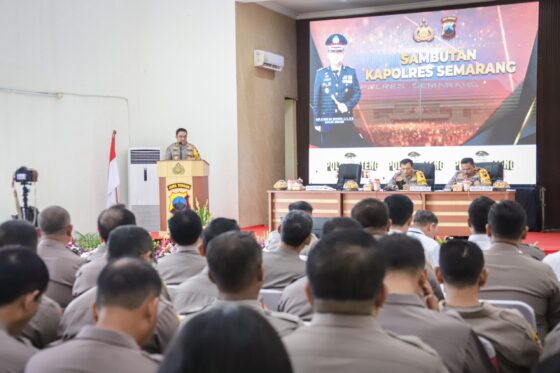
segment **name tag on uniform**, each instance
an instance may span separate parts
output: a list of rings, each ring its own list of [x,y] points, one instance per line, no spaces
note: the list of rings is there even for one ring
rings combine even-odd
[[[409,191],[416,192],[430,192],[431,190],[431,186],[419,185],[412,185],[409,187]]]
[[[493,187],[488,185],[489,186],[470,186],[469,191],[474,192],[489,192],[493,191]]]

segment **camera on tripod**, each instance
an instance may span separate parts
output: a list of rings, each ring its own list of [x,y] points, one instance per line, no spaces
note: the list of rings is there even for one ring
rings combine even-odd
[[[30,169],[26,167],[20,167],[19,169],[15,171],[14,177],[14,181],[15,181],[23,185],[28,183],[37,182],[38,178],[38,174],[36,170]]]
[[[29,198],[29,185],[38,181],[38,172],[35,170],[24,166],[17,169],[14,173],[12,184],[14,188],[14,195],[17,213],[14,217],[20,220],[26,220],[35,224],[36,224],[38,213],[39,212],[37,208],[28,204]],[[22,189],[22,200],[23,204],[21,207],[17,192],[15,188],[15,183],[19,183]]]

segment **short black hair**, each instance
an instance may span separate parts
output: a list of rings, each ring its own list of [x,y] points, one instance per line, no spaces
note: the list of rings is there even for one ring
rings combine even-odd
[[[202,225],[201,220],[197,213],[189,208],[185,210],[176,212],[168,221],[168,225],[171,237],[178,245],[192,245],[196,243],[202,232]]]
[[[212,239],[221,234],[226,232],[233,231],[240,231],[240,228],[236,220],[220,217],[211,220],[205,228],[202,233],[202,243],[204,248],[206,248]]]
[[[307,212],[311,214],[313,212],[313,208],[312,205],[305,201],[297,201],[290,204],[289,203],[288,210],[291,211],[298,210]]]
[[[413,223],[418,225],[421,226],[425,226],[431,224],[436,224],[436,226],[439,222],[439,221],[437,217],[433,212],[426,210],[417,210],[413,218]]]
[[[36,252],[38,243],[37,233],[34,226],[29,222],[21,220],[8,220],[1,224],[0,225],[0,247],[10,245],[22,245],[35,252]]]
[[[474,159],[470,157],[466,157],[462,159],[461,159],[460,163],[463,164],[470,164],[474,166],[475,164]]]
[[[325,222],[322,228],[322,236],[326,235],[335,231],[346,229],[361,229],[362,227],[358,221],[352,218],[348,217],[336,217],[331,219],[330,219]]]
[[[313,220],[309,214],[300,210],[291,211],[283,218],[281,228],[281,239],[283,243],[295,247],[300,246],[311,234],[313,226]]]
[[[400,165],[411,164],[409,165],[414,166],[414,161],[413,163],[412,159],[408,158],[405,158],[400,161]]]
[[[143,228],[132,225],[127,225],[123,226],[119,226],[111,231],[107,244],[107,252],[109,260],[113,260],[125,257],[131,257],[138,258],[144,254],[153,250],[153,242],[149,233]]]
[[[160,373],[206,372],[219,373],[258,372],[277,373],[293,373],[289,357],[283,343],[274,328],[259,314],[248,307],[235,304],[229,304],[222,307],[215,307],[192,318],[188,323],[188,327],[183,327],[173,342],[158,371]]]
[[[97,307],[101,308],[105,306],[114,306],[124,308],[131,310],[138,308],[150,297],[159,297],[162,289],[162,281],[157,271],[149,263],[137,258],[121,258],[107,264],[102,270],[97,280],[97,294],[96,303]]]
[[[188,131],[184,128],[178,128],[176,131],[176,136],[181,132],[186,132],[188,135]]]
[[[385,273],[385,264],[373,237],[362,230],[339,230],[326,235],[320,240],[310,252],[306,264],[307,275],[314,298],[341,301],[363,301],[375,299],[383,287],[383,280]]]
[[[39,215],[38,220],[38,224],[41,231],[48,235],[58,234],[63,233],[67,226],[70,225],[70,216],[67,210],[62,207],[58,206],[49,206],[42,211]]]
[[[497,238],[517,240],[521,238],[527,223],[527,216],[525,211],[519,203],[514,201],[505,200],[496,203],[491,207],[488,216],[488,223],[491,227],[491,235]]]
[[[371,198],[367,198],[358,202],[351,210],[351,216],[359,222],[363,228],[382,228],[387,227],[389,220],[389,211],[387,205],[377,199]]]
[[[0,307],[10,304],[22,296],[38,290],[40,296],[47,288],[49,280],[49,272],[43,260],[34,252],[25,246],[19,245],[8,245],[0,249]]]
[[[99,216],[97,222],[98,232],[103,241],[107,241],[110,233],[113,229],[119,226],[126,225],[136,225],[135,215],[122,204],[118,204],[110,207],[102,211]]]
[[[394,225],[401,226],[405,224],[412,216],[414,208],[414,205],[412,201],[408,196],[400,194],[395,194],[388,196],[385,200],[385,204],[387,205],[389,212],[389,216],[391,220]]]
[[[425,253],[422,245],[420,241],[405,234],[396,233],[382,237],[379,241],[379,248],[385,260],[387,271],[394,271],[405,272],[413,275],[424,269],[426,262]]]
[[[230,231],[222,234],[214,238],[210,243],[206,249],[206,255],[209,271],[216,285],[220,291],[227,293],[236,293],[247,288],[255,277],[262,264],[262,249],[254,238],[250,232],[244,232]]]
[[[495,201],[486,196],[482,196],[473,200],[470,205],[468,211],[468,216],[472,226],[475,233],[481,234],[486,232],[486,226],[488,222],[488,216],[490,209],[495,203]]]
[[[482,251],[476,243],[459,239],[446,241],[441,247],[439,257],[439,264],[442,276],[445,282],[458,288],[468,287],[476,284],[484,267],[484,256]]]

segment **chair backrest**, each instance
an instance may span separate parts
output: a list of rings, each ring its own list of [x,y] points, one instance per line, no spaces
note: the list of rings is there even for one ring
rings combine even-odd
[[[422,171],[423,172],[426,179],[428,185],[431,186],[432,190],[434,190],[435,184],[435,167],[434,163],[414,163],[414,169],[418,171]]]
[[[487,302],[497,307],[504,308],[515,309],[519,311],[523,316],[530,324],[535,331],[537,330],[537,326],[535,313],[532,307],[528,304],[524,302],[516,300],[484,300]]]
[[[493,183],[498,180],[503,180],[504,176],[503,164],[500,162],[481,162],[476,164],[477,167],[486,169],[488,172],[492,182]]]
[[[263,302],[269,310],[273,311],[277,311],[280,300],[282,294],[282,290],[274,289],[261,289],[260,292],[260,296]]]
[[[362,172],[362,168],[361,164],[348,163],[348,164],[339,164],[338,176],[337,189],[341,190],[345,182],[349,180],[355,180],[359,185],[361,178]]]
[[[489,358],[496,369],[497,373],[498,372],[500,371],[497,356],[496,350],[495,349],[491,342],[487,339],[481,336],[477,336],[481,344],[484,348]]]

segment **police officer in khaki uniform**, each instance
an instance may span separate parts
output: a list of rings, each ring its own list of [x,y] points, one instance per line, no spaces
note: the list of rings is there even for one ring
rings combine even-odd
[[[387,270],[384,282],[388,289],[388,295],[384,305],[378,316],[379,323],[384,329],[403,335],[413,335],[418,337],[437,351],[450,372],[494,372],[494,368],[478,338],[468,324],[444,314],[434,311],[437,307],[437,300],[428,285],[425,267],[425,255],[421,243],[413,238],[403,235],[392,235],[384,238],[379,241],[380,250],[387,266]]]
[[[220,235],[212,239],[207,249],[206,255],[208,263],[210,279],[215,283],[219,291],[218,300],[206,309],[223,306],[233,302],[243,306],[247,306],[258,312],[273,326],[280,336],[288,335],[303,324],[298,317],[289,314],[263,309],[258,301],[259,293],[263,283],[262,250],[253,237],[248,233],[232,231]]]
[[[453,184],[460,184],[467,180],[473,185],[492,185],[491,179],[486,169],[476,167],[473,158],[463,158],[460,163],[461,163],[461,169],[455,173],[449,182],[445,186],[444,190],[451,191]]]
[[[290,212],[282,219],[281,238],[281,244],[276,250],[264,253],[263,257],[264,273],[264,283],[263,288],[270,288],[283,289],[291,283],[305,275],[305,262],[301,260],[299,256],[304,247],[310,243],[313,223],[312,219],[306,212],[295,210]]]
[[[206,265],[206,260],[199,253],[197,246],[202,230],[202,226],[200,218],[193,210],[189,209],[175,213],[169,220],[168,223],[171,238],[175,243],[175,252],[165,257],[160,259],[157,265],[157,269],[161,277],[167,284],[174,285],[180,284],[189,278],[201,272]]]
[[[37,351],[32,347],[26,345],[16,338],[21,332],[24,327],[35,314],[39,306],[39,299],[48,286],[49,277],[47,268],[37,254],[20,245],[13,245],[0,248],[0,372],[22,372],[28,360]]]
[[[42,235],[41,240],[37,248],[38,255],[43,259],[49,270],[50,280],[46,295],[54,300],[64,309],[72,299],[72,290],[76,277],[76,272],[85,261],[76,254],[65,247],[72,239],[72,227],[69,214],[64,208],[57,206],[51,206],[44,209],[39,215],[38,222]]]
[[[200,155],[197,148],[192,144],[187,141],[188,133],[186,129],[182,128],[178,128],[176,131],[176,136],[177,142],[173,143],[167,147],[166,152],[166,160],[191,160],[200,159]]]
[[[414,169],[413,166],[414,164],[412,160],[408,158],[406,158],[400,161],[400,170],[396,172],[388,183],[385,188],[387,190],[408,190],[411,185],[427,185],[427,181],[423,172]]]
[[[158,273],[147,262],[134,258],[125,258],[110,263],[104,268],[99,277],[94,309],[95,326],[85,326],[74,339],[43,351],[34,356],[27,365],[26,373],[44,373],[68,371],[92,372],[155,373],[158,367],[158,362],[140,349],[151,337],[157,322],[157,311],[162,285]]]
[[[488,278],[488,272],[484,267],[484,257],[482,251],[475,243],[461,240],[453,240],[445,243],[442,247],[440,267],[436,269],[438,280],[445,284],[447,299],[440,303],[440,311],[446,312],[451,311],[456,312],[472,327],[476,334],[485,338],[491,342],[497,353],[500,371],[506,373],[511,373],[530,370],[538,361],[541,350],[540,341],[534,330],[518,311],[514,310],[495,307],[488,303],[479,301],[479,290],[486,282]]]
[[[513,300],[523,301],[532,307],[535,313],[537,324],[537,331],[541,340],[560,322],[560,288],[556,277],[552,269],[547,265],[523,254],[518,247],[526,229],[526,214],[522,206],[513,201],[501,201],[491,206],[488,218],[487,233],[491,235],[492,244],[490,248],[484,252],[484,257],[489,276],[486,285],[481,288],[480,296],[482,299]]]
[[[200,273],[190,278],[177,287],[175,293],[173,300],[174,305],[179,314],[184,315],[189,315],[200,311],[213,303],[218,298],[218,290],[215,284],[211,282],[208,275],[209,270],[206,265]],[[213,238],[223,233],[231,231],[240,231],[240,227],[235,220],[224,218],[214,218],[206,227],[202,233],[202,241],[199,247],[199,252],[202,257],[206,257],[206,249]]]
[[[121,258],[129,257],[141,259],[149,263],[152,247],[152,240],[148,232],[137,226],[128,225],[115,228],[109,236],[108,251],[110,263]],[[74,338],[85,326],[94,324],[94,317],[92,308],[98,293],[97,287],[89,290],[72,301],[64,312],[59,329],[59,336],[65,340]],[[163,352],[177,330],[179,323],[178,316],[173,306],[166,298],[163,289],[157,309],[158,313],[158,319],[155,332],[144,348],[147,352],[158,353]]]
[[[369,372],[373,371],[397,373],[424,372],[448,372],[440,357],[430,348],[416,338],[404,338],[383,330],[377,321],[375,316],[383,305],[386,293],[383,283],[385,266],[374,240],[371,236],[361,230],[337,231],[323,237],[309,255],[307,266],[309,281],[306,291],[313,305],[315,313],[310,325],[299,329],[283,339],[290,356],[294,373],[308,373]]]

